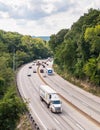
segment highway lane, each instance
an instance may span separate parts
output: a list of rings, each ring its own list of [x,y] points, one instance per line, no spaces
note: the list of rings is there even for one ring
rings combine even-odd
[[[68,100],[76,106],[83,110],[85,113],[89,114],[89,115],[100,123],[100,98],[93,95],[89,93],[88,93],[72,84],[65,80],[55,73],[53,74],[55,75],[49,76],[48,77],[47,73],[45,79],[43,75],[45,74],[41,74],[43,79],[54,89],[59,93],[62,95]],[[47,65],[46,67],[48,67]]]
[[[17,76],[17,82],[19,90],[23,98],[23,99],[27,99],[29,102],[29,108],[33,117],[35,118],[36,122],[38,122],[40,128],[44,130],[46,129],[55,130],[84,130],[89,129],[94,130],[99,130],[99,128],[94,124],[82,115],[75,110],[70,106],[68,106],[63,100],[63,112],[61,114],[57,114],[51,113],[49,109],[48,110],[45,103],[40,101],[39,92],[39,85],[44,83],[39,77],[37,73],[34,73],[32,72],[34,67],[38,68],[36,67],[38,66],[32,66],[32,65],[32,63],[30,63],[22,68],[19,72]],[[31,66],[33,67],[30,69],[29,70],[29,66]],[[27,76],[27,74],[31,74],[31,76]]]

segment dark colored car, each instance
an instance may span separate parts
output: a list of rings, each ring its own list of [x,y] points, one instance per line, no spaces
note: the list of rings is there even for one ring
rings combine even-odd
[[[40,73],[44,73],[44,70],[42,69],[40,69]]]
[[[45,68],[45,65],[42,64],[43,68]]]

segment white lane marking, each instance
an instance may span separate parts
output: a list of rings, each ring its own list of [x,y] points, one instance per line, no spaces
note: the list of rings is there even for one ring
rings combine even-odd
[[[33,110],[33,112],[37,118],[44,128],[44,130],[48,130],[47,129],[43,123],[40,119],[39,117],[33,108],[31,104],[30,105],[31,110]]]
[[[40,120],[39,116],[37,114],[33,108],[31,104],[29,104],[30,105],[31,110],[33,110],[33,111],[38,120],[39,120],[43,127],[44,127],[44,130],[47,130],[47,128],[45,126],[42,121]],[[22,83],[19,81],[20,82],[20,86],[21,86],[22,92],[23,93],[24,97],[23,99],[25,101],[25,99],[24,98],[25,98],[25,94],[22,85],[23,86]],[[20,79],[19,79],[20,80]]]
[[[53,117],[55,121],[59,124],[60,124],[59,120],[58,122],[57,119]]]
[[[88,107],[88,104],[84,102],[82,102],[82,104]]]
[[[81,125],[77,123],[76,126],[82,130],[85,130]]]

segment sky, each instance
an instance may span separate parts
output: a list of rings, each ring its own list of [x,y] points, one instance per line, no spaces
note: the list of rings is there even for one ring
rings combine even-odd
[[[6,31],[17,32],[24,35],[39,36],[49,36],[53,34],[57,34],[61,29],[70,29],[70,28],[74,22],[76,22],[80,17],[84,15],[84,13],[87,13],[90,8],[96,9],[100,9],[100,0],[0,0],[0,29]]]

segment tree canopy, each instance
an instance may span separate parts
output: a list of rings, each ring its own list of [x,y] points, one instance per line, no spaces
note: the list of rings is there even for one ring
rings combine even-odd
[[[59,33],[60,32],[62,32],[62,30],[55,34],[51,35],[49,43],[51,49],[52,49],[54,56],[54,63],[56,63],[59,67],[61,70],[74,76],[77,78],[83,79],[87,79],[92,83],[100,86],[100,10],[93,9],[89,9],[87,13],[80,17],[78,21],[72,24],[71,29],[63,29],[66,30],[63,36],[62,33]],[[59,35],[60,38],[61,36],[61,39],[58,38],[58,33]]]

